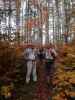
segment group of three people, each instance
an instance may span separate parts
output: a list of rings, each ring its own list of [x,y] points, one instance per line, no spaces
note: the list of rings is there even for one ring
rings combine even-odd
[[[29,83],[30,81],[31,73],[33,77],[33,81],[36,82],[37,80],[37,69],[36,64],[37,60],[41,61],[44,60],[45,62],[45,66],[46,70],[45,70],[47,74],[48,78],[49,76],[51,73],[50,73],[53,68],[53,66],[55,61],[56,55],[57,57],[57,53],[55,49],[56,48],[43,48],[39,49],[41,48],[36,49],[38,48],[29,47],[25,49],[25,57],[27,64],[26,78],[26,83]],[[41,65],[40,66],[41,68]]]

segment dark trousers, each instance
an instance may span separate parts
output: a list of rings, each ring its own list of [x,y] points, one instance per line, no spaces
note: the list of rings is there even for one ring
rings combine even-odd
[[[46,59],[45,67],[46,71],[46,75],[52,77],[53,76],[54,68],[54,61],[50,59]]]

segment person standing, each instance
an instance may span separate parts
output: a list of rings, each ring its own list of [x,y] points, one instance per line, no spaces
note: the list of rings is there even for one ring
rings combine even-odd
[[[49,82],[52,78],[54,69],[54,65],[57,54],[56,50],[52,47],[50,48],[46,48],[45,55],[46,62],[45,65],[47,78],[47,82]]]
[[[32,48],[28,48],[26,49],[26,53],[27,57],[26,55],[27,59],[26,57],[27,61],[27,68],[26,79],[26,83],[29,83],[30,81],[31,73],[33,77],[33,81],[36,82],[37,81],[37,77],[36,66],[36,61],[35,57],[36,59],[35,54],[35,50]]]

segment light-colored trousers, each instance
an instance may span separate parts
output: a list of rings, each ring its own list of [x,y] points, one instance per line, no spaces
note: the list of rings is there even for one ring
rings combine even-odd
[[[34,62],[30,60],[30,61],[27,62],[27,68],[26,79],[26,83],[29,83],[31,74],[32,74],[33,77],[33,81],[37,81],[37,77],[36,66],[36,61],[34,61]]]

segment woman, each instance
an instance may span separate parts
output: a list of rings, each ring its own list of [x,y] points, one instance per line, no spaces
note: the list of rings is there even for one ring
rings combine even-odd
[[[29,83],[31,74],[33,75],[33,81],[37,81],[37,78],[36,67],[35,54],[35,50],[32,48],[27,48],[26,51],[27,59],[26,57],[27,61],[27,68],[26,79],[26,83]]]

